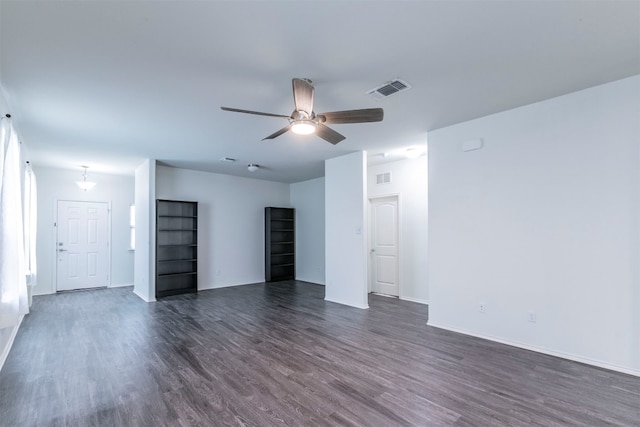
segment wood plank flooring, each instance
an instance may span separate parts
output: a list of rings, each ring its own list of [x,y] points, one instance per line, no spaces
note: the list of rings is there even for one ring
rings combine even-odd
[[[301,426],[530,426],[570,426],[640,425],[640,378],[601,369],[426,326],[429,310],[423,305],[373,295],[369,297],[370,310],[361,310],[323,301],[324,287],[301,282],[282,282],[274,284],[255,284],[172,297],[148,305],[133,295],[130,287],[35,297],[31,314],[26,317],[0,376],[0,426],[267,426],[278,425]]]

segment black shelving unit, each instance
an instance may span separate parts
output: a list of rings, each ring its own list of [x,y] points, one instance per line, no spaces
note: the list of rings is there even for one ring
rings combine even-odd
[[[197,202],[168,200],[157,199],[156,204],[156,298],[160,298],[173,295],[197,292],[197,243],[198,207]]]
[[[265,207],[265,282],[271,282],[295,279],[295,213],[293,208]]]

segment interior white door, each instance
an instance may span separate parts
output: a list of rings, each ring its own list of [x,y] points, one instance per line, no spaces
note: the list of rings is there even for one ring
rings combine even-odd
[[[57,272],[56,291],[101,287],[108,286],[109,262],[109,214],[108,203],[100,202],[57,201],[57,242],[56,246]]]
[[[397,196],[371,199],[370,210],[371,233],[370,237],[371,247],[371,266],[370,271],[372,292],[395,296],[399,296],[399,287],[398,268],[399,264],[398,235],[399,222],[398,213],[398,200]]]

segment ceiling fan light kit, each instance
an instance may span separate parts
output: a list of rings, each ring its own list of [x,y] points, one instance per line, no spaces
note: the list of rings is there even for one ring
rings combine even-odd
[[[310,120],[300,120],[292,122],[291,127],[291,131],[297,134],[302,135],[306,135],[314,133],[317,125],[314,121]]]
[[[259,165],[255,164],[249,164],[247,168],[251,173],[255,172],[259,169]]]
[[[357,123],[378,122],[383,120],[384,113],[382,108],[362,109],[331,112],[315,114],[313,110],[314,89],[311,80],[294,78],[292,82],[295,109],[290,116],[226,107],[220,107],[225,111],[237,112],[264,116],[285,118],[289,120],[289,124],[283,128],[262,139],[274,139],[290,130],[297,134],[305,135],[314,133],[321,138],[334,145],[345,139],[343,135],[330,128],[325,124],[342,124]]]

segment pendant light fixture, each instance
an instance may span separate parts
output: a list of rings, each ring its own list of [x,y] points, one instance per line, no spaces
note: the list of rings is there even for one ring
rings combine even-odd
[[[85,169],[82,175],[83,179],[82,181],[76,181],[76,183],[81,190],[86,191],[92,189],[96,184],[95,182],[87,181],[87,172],[88,166],[80,166]]]

